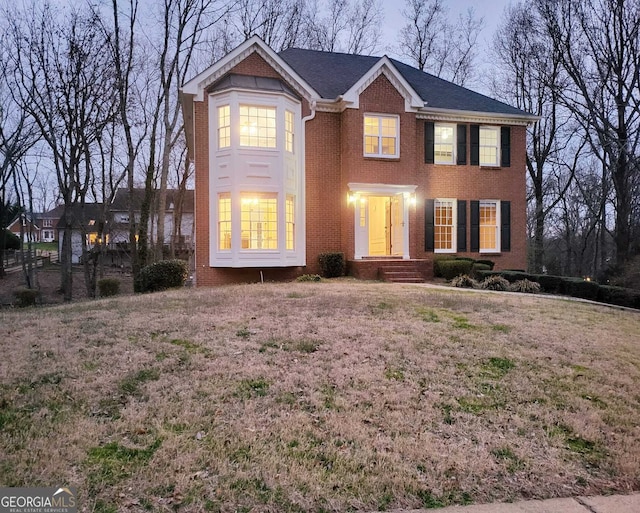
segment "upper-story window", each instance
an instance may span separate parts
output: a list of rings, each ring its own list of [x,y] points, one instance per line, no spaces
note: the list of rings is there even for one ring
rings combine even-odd
[[[499,164],[500,131],[499,127],[480,127],[479,132],[479,162],[480,166],[498,166]]]
[[[218,144],[220,149],[230,147],[231,143],[231,129],[230,106],[228,105],[218,106]]]
[[[276,107],[241,105],[239,106],[240,128],[240,146],[266,148],[276,148]]]
[[[294,153],[294,113],[286,109],[285,114],[285,148],[287,152]]]
[[[434,129],[434,163],[439,164],[455,164],[455,159],[454,150],[456,141],[455,140],[455,125],[442,124],[436,123]]]
[[[374,115],[368,114],[364,116],[364,155],[370,157],[394,158],[399,156],[399,118],[396,116]]]

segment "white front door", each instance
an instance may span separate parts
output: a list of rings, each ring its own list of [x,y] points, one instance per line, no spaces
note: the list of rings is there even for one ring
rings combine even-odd
[[[354,201],[355,213],[355,258],[372,257],[384,257],[393,256],[405,258],[409,258],[408,249],[408,214],[407,203],[402,193],[394,193],[389,195],[371,194],[362,194]]]

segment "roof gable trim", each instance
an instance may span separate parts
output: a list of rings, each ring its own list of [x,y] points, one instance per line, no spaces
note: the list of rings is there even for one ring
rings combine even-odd
[[[424,101],[406,80],[393,64],[388,57],[384,56],[347,91],[343,96],[344,103],[347,103],[349,108],[359,108],[359,97],[380,75],[384,75],[405,99],[405,111],[415,111],[424,106]]]
[[[195,101],[203,101],[206,88],[216,82],[237,65],[254,52],[261,56],[269,65],[289,83],[295,91],[308,100],[314,100],[319,98],[318,93],[306,82],[258,36],[253,36],[207,69],[183,85],[182,93],[186,95],[192,95]]]

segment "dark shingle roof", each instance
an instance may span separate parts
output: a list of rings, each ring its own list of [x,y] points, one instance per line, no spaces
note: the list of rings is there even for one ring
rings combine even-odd
[[[73,228],[79,228],[83,225],[90,231],[97,231],[100,223],[105,221],[104,217],[105,217],[102,203],[86,203],[84,206],[77,204],[70,206],[62,215],[57,225],[57,229],[64,229],[68,220]]]
[[[143,188],[135,188],[132,196],[127,188],[121,188],[116,191],[116,194],[110,207],[110,211],[128,212],[130,203],[130,198],[133,198],[134,210],[139,211],[143,202],[145,191]],[[184,198],[183,213],[194,213],[194,191],[191,189],[187,189]],[[178,192],[176,189],[167,189],[167,193],[166,204],[167,210],[171,210]],[[154,191],[153,200],[157,206],[157,191]]]
[[[278,55],[325,99],[334,99],[348,91],[381,57],[358,55],[289,48]],[[421,71],[394,59],[389,59],[398,71],[424,101],[426,107],[511,115],[527,115],[524,111]]]

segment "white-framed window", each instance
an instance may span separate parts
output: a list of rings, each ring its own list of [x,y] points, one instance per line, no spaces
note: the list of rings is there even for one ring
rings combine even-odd
[[[456,251],[456,200],[452,199],[436,199],[434,202],[434,251],[437,253],[452,253]]]
[[[494,167],[499,165],[500,149],[500,127],[479,127],[479,162],[480,166],[487,166]]]
[[[221,149],[230,147],[231,143],[231,126],[230,105],[222,105],[217,108],[218,129],[218,147]]]
[[[295,196],[291,195],[287,195],[285,203],[285,223],[286,245],[287,250],[295,250]]]
[[[439,164],[454,164],[455,162],[456,125],[444,124],[436,123],[434,127],[434,163]]]
[[[364,119],[364,155],[370,157],[395,158],[399,157],[399,116],[365,114]]]
[[[43,226],[46,227],[51,227],[53,226],[52,219],[43,219]]]
[[[231,250],[231,223],[232,219],[231,206],[231,199],[229,193],[220,193],[218,196],[218,249],[222,251]]]
[[[294,113],[286,109],[285,114],[285,148],[287,152],[294,153]]]
[[[277,111],[276,107],[244,105],[239,105],[240,134],[240,146],[248,147],[267,148],[276,148],[276,117]]]
[[[246,250],[278,250],[278,244],[277,193],[253,193],[247,192],[241,194],[241,249]]]
[[[499,201],[493,200],[481,200],[479,204],[479,248],[480,252],[500,252],[500,236]]]

